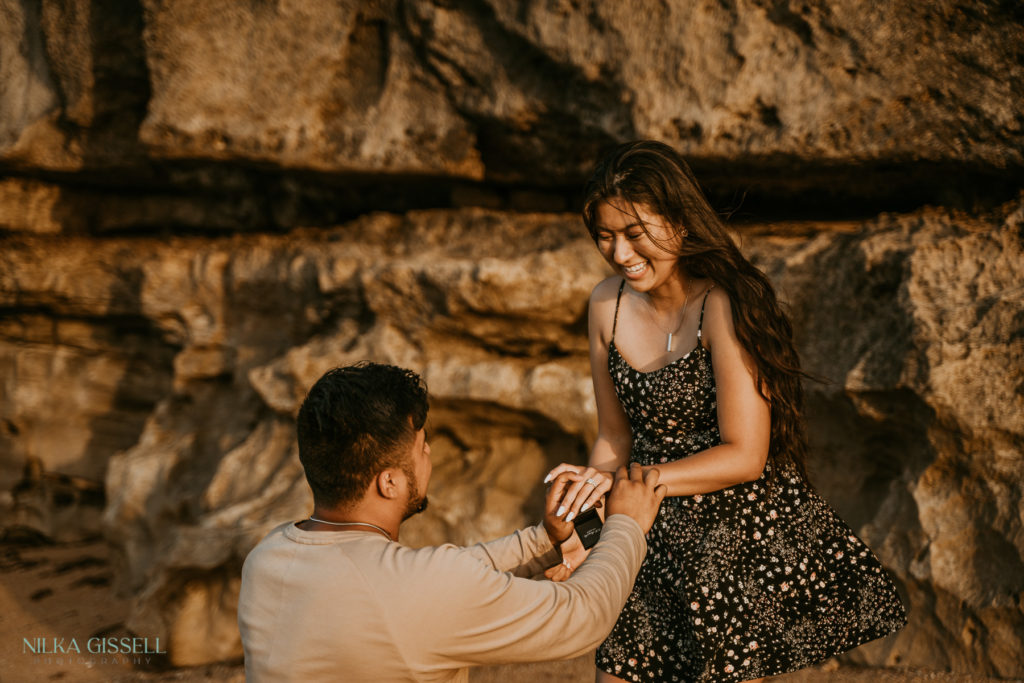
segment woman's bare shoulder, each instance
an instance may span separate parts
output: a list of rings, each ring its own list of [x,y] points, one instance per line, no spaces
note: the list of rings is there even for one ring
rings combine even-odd
[[[620,286],[623,282],[622,278],[618,276],[611,276],[601,281],[594,286],[590,296],[590,303],[592,307],[600,307],[614,304],[617,299]]]
[[[619,294],[619,289],[623,281],[621,277],[613,276],[600,282],[593,288],[590,298],[590,319],[591,333],[598,332],[601,340],[609,340],[613,324],[614,313]]]
[[[724,289],[709,282],[705,288],[703,294],[701,327],[706,346],[712,347],[716,339],[723,338],[728,339],[734,337],[730,296]]]
[[[717,286],[708,280],[703,288],[703,297],[705,300],[704,306],[705,310],[712,308],[720,312],[731,312],[731,304],[729,296],[723,287]]]

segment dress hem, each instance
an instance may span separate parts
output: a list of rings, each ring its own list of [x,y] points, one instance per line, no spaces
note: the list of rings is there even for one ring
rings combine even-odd
[[[896,633],[906,626],[907,622],[905,619],[898,627],[888,630],[877,630],[860,633],[860,638],[846,647],[833,653],[797,666],[787,667],[777,667],[744,677],[744,673],[740,672],[717,677],[712,680],[736,683],[765,677],[781,675],[791,673],[817,665],[851,651],[865,644],[888,636]],[[595,668],[600,671],[616,677],[622,679],[621,675],[602,667],[595,662]],[[705,680],[713,679],[692,679],[695,683]]]

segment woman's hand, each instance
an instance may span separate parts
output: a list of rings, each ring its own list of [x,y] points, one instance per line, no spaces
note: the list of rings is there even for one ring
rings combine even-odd
[[[601,471],[594,468],[563,463],[551,470],[545,478],[545,483],[567,474],[571,482],[565,490],[555,514],[557,518],[563,515],[566,522],[570,522],[581,512],[593,507],[598,507],[598,503],[611,488],[615,473]]]

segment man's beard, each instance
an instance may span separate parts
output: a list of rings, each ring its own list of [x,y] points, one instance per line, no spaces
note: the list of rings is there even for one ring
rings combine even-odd
[[[414,473],[410,470],[405,472],[409,483],[409,496],[405,512],[403,516],[403,521],[413,516],[426,510],[428,506],[428,498],[426,494],[420,495],[418,484]]]

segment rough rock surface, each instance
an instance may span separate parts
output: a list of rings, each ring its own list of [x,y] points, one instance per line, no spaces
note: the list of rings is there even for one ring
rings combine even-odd
[[[1020,517],[1024,474],[1024,356],[1024,204],[1018,201],[1003,208],[988,220],[942,210],[926,210],[910,216],[883,215],[852,234],[818,236],[794,252],[778,245],[757,245],[762,264],[791,302],[806,369],[829,381],[822,385],[810,384],[809,409],[815,480],[824,493],[897,575],[909,602],[911,622],[898,636],[859,649],[852,659],[980,672],[1009,677],[1024,676],[1019,651],[1024,629],[1024,518]]]
[[[532,158],[550,174],[574,177],[593,159],[594,149],[573,150],[582,128],[588,140],[652,137],[672,142],[691,157],[794,157],[822,161],[929,159],[1019,165],[1024,121],[1016,104],[1021,96],[1020,19],[1007,6],[985,5],[971,9],[949,2],[911,5],[817,2],[582,2],[511,3],[497,0],[472,6],[439,2],[407,2],[406,22],[434,70],[460,109],[478,121],[492,121],[498,148],[489,172],[516,174],[523,157]],[[978,99],[977,87],[991,87],[984,101]],[[564,165],[548,163],[554,149]]]
[[[196,160],[230,161],[312,171],[430,176],[576,185],[602,144],[637,137],[662,138],[705,164],[773,186],[779,181],[822,190],[804,172],[869,164],[892,181],[907,181],[891,168],[914,162],[992,174],[1024,167],[1024,14],[1016,4],[992,0],[967,4],[946,0],[926,4],[763,0],[663,3],[656,0],[444,3],[436,0],[323,0],[266,4],[93,0],[29,3],[6,0],[0,6],[0,161],[23,170],[132,172],[131,183],[190,185],[196,178],[174,176]],[[873,176],[845,176],[848,185]]]
[[[485,539],[538,516],[544,468],[563,460],[582,460],[595,429],[586,353],[585,300],[604,268],[568,207],[599,147],[640,135],[664,139],[691,157],[716,196],[750,195],[744,247],[790,300],[804,363],[828,383],[808,385],[814,476],[820,488],[892,569],[912,609],[907,629],[846,656],[850,662],[1024,677],[1024,519],[1021,515],[1024,433],[1024,199],[1024,11],[1004,0],[923,4],[768,0],[661,2],[391,0],[239,3],[90,0],[0,0],[0,527],[29,527],[62,541],[105,533],[119,554],[119,585],[135,601],[128,628],[169,642],[176,665],[224,660],[240,652],[233,613],[241,560],[272,524],[309,513],[310,500],[293,447],[293,416],[306,389],[326,368],[368,356],[421,370],[431,387],[434,472],[431,509],[406,527],[402,539],[415,544]]]
[[[137,594],[130,628],[167,637],[175,663],[192,664],[238,654],[233,611],[239,565],[248,550],[273,524],[308,513],[310,501],[294,451],[292,419],[306,388],[327,368],[368,357],[421,370],[431,389],[434,468],[431,509],[405,531],[411,544],[479,540],[528,521],[539,512],[540,476],[555,461],[580,459],[595,426],[582,320],[588,289],[605,271],[575,218],[563,215],[516,216],[469,210],[372,216],[330,231],[299,231],[286,237],[105,241],[84,246],[35,237],[11,246],[2,292],[51,309],[55,327],[66,317],[133,316],[164,352],[164,366],[117,375],[128,386],[151,374],[167,377],[168,394],[154,401],[135,442],[109,461],[106,476],[108,532],[123,554],[122,586]],[[809,237],[746,236],[746,248],[791,301],[805,363],[831,383],[810,387],[815,480],[896,575],[912,609],[911,624],[898,635],[854,652],[856,662],[1022,675],[1017,650],[1024,641],[1021,498],[1024,397],[1024,314],[1018,270],[1023,248],[1024,204],[1018,202],[986,220],[937,210],[881,217],[852,232],[821,231]],[[61,282],[43,279],[28,260],[56,246],[69,256]],[[61,470],[58,458],[32,439],[52,429],[23,420],[12,443],[45,455],[49,467]],[[111,261],[122,296],[103,301],[82,283],[101,283]],[[83,381],[71,393],[92,391],[94,406],[113,390]],[[22,388],[19,345],[15,348],[11,387]],[[103,463],[78,459],[79,470],[102,474]],[[110,347],[96,356],[116,357],[120,349]]]
[[[476,136],[418,60],[393,18],[399,4],[394,1],[288,2],[262,6],[197,2],[146,2],[146,57],[154,93],[139,136],[155,155],[266,159],[285,165],[320,169],[430,173],[480,178],[483,171],[476,148]],[[227,34],[233,40],[217,40]]]

